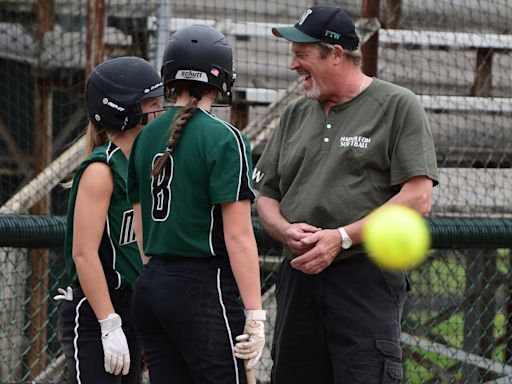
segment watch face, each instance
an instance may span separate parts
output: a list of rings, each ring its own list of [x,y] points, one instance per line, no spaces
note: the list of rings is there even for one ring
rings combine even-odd
[[[338,230],[339,231],[342,238],[342,240],[341,245],[342,249],[347,249],[351,247],[352,243],[352,241],[348,235],[343,228],[339,227]]]
[[[351,247],[352,243],[351,239],[350,239],[347,234],[343,239],[342,242],[342,247],[343,249],[347,249]]]

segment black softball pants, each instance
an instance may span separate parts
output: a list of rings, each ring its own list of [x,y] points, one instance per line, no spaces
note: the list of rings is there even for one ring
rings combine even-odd
[[[169,383],[178,384],[247,384],[243,362],[235,357],[233,350],[235,337],[243,332],[245,317],[236,284],[227,259],[213,258],[204,259],[176,258],[165,260],[152,258],[144,267],[135,285],[132,310],[135,326],[141,338],[148,365],[151,384]]]

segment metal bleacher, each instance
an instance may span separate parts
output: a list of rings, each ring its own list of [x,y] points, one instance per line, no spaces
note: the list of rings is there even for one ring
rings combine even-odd
[[[461,215],[484,214],[493,211],[495,215],[512,216],[512,193],[502,193],[512,190],[512,77],[510,73],[510,57],[512,50],[512,35],[506,25],[512,25],[512,7],[492,8],[477,0],[453,0],[449,2],[412,0],[402,3],[402,14],[408,15],[393,29],[385,28],[391,2],[381,2],[382,27],[378,31],[378,77],[405,86],[417,94],[426,110],[433,132],[441,173],[441,185],[434,190],[433,215]],[[248,125],[243,129],[251,141],[256,157],[260,153],[277,122],[282,108],[287,102],[301,94],[296,82],[297,75],[288,69],[289,43],[270,34],[272,26],[292,23],[310,3],[300,2],[292,7],[282,7],[280,2],[266,5],[265,9],[259,9],[246,0],[225,8],[220,15],[200,2],[189,6],[178,0],[172,9],[171,30],[193,22],[207,23],[221,29],[234,47],[238,75],[235,87],[235,98],[249,105]],[[356,20],[361,18],[362,0],[348,0],[341,5]],[[255,53],[255,47],[265,47],[262,52]]]
[[[452,0],[448,2],[410,0],[401,4],[402,20],[392,29],[385,28],[392,1],[381,2],[381,27],[378,31],[378,77],[409,88],[418,95],[428,113],[439,155],[440,164],[444,167],[510,167],[512,163],[512,152],[508,146],[512,139],[512,77],[510,73],[510,60],[512,35],[506,25],[512,25],[512,7],[492,8],[477,0]],[[213,25],[224,32],[234,48],[237,77],[235,85],[235,100],[248,104],[247,132],[250,137],[259,137],[257,152],[264,144],[272,125],[263,127],[261,122],[266,121],[270,105],[286,96],[297,77],[288,67],[289,55],[289,43],[270,34],[272,26],[291,23],[310,5],[309,1],[299,0],[291,4],[281,1],[258,4],[251,0],[231,2],[197,0],[193,1],[177,0],[172,2],[168,28],[171,32],[187,24],[202,23]],[[83,68],[84,31],[63,26],[81,4],[79,0],[58,1],[59,22],[64,24],[45,34],[44,51],[41,58],[56,68]],[[133,46],[133,37],[112,23],[112,19],[131,18],[138,21],[144,20],[142,28],[151,33],[156,33],[159,1],[153,0],[131,2],[112,0],[107,2],[106,12],[110,21],[105,36],[109,56],[124,54]],[[3,58],[29,62],[37,56],[35,50],[37,46],[28,30],[21,25],[0,21],[0,46]],[[356,21],[361,18],[362,0],[346,0],[341,4]],[[0,0],[0,4],[21,10],[33,8],[36,0]]]

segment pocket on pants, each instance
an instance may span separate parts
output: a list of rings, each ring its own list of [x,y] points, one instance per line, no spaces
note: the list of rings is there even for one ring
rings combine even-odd
[[[385,338],[374,338],[362,343],[355,349],[350,351],[350,355],[346,369],[340,370],[338,375],[340,383],[361,384],[401,384],[403,379],[402,354],[400,343],[398,340]]]
[[[389,360],[385,359],[383,376],[382,380],[382,384],[401,384],[403,379],[403,371],[402,364],[389,361]]]
[[[376,339],[376,347],[383,356],[384,358],[384,366],[382,380],[382,384],[395,384],[402,383],[403,378],[402,355],[401,345],[399,341],[387,339]]]

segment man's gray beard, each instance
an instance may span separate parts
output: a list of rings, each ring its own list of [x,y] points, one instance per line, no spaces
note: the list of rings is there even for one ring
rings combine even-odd
[[[318,100],[318,99],[320,95],[320,90],[317,83],[311,77],[312,89],[308,90],[309,91],[305,90],[304,85],[305,80],[303,78],[302,83],[302,84],[305,96],[312,99]]]

